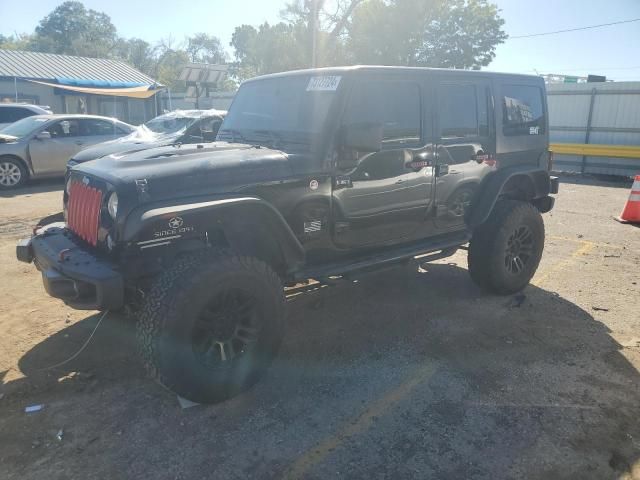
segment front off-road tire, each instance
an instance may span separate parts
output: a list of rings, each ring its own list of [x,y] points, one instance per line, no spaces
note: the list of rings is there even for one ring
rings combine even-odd
[[[215,403],[231,397],[250,387],[262,376],[277,353],[283,334],[284,308],[284,296],[280,278],[267,264],[254,258],[234,255],[226,250],[193,254],[180,258],[157,278],[147,294],[138,319],[138,338],[144,363],[151,376],[164,386],[181,396],[197,403]]]
[[[521,290],[527,285],[535,273],[543,252],[545,235],[544,224],[540,213],[531,203],[514,200],[500,200],[496,204],[488,220],[474,231],[468,250],[468,266],[471,277],[481,288],[490,292],[502,295],[512,294]]]

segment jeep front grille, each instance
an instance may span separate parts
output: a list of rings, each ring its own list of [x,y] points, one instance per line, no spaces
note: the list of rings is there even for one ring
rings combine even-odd
[[[78,236],[93,246],[97,246],[97,241],[99,221],[102,202],[102,192],[94,188],[86,186],[81,182],[73,182],[69,190],[67,217],[67,223],[69,228]]]

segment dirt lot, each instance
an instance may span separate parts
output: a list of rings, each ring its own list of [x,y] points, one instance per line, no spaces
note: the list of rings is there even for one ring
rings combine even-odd
[[[464,252],[421,269],[404,267],[369,275],[354,282],[303,296],[290,304],[287,335],[278,359],[266,378],[248,393],[220,405],[181,409],[174,395],[147,379],[137,358],[130,322],[109,314],[85,351],[64,367],[45,369],[69,357],[83,344],[99,317],[92,312],[76,312],[45,296],[36,269],[14,260],[14,245],[36,219],[59,209],[61,184],[46,183],[0,198],[0,275],[3,292],[0,308],[0,477],[12,479],[29,479],[356,478],[482,478],[575,479],[640,478],[640,237],[640,229],[614,222],[628,195],[630,186],[565,178],[554,212],[545,216],[548,238],[542,265],[524,296],[498,297],[482,294],[468,278]],[[38,413],[24,414],[26,405],[44,404]]]

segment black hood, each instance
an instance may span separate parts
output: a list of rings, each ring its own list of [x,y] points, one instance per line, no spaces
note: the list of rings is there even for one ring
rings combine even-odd
[[[136,138],[130,135],[117,139],[101,143],[78,152],[72,159],[77,163],[81,163],[97,159],[111,154],[122,153],[132,153],[146,149],[168,145],[176,142],[180,136],[180,133],[175,135],[160,135],[147,138]]]
[[[169,146],[149,149],[124,155],[113,154],[72,168],[72,174],[79,175],[85,174],[106,180],[118,189],[130,189],[137,184],[145,184],[144,200],[149,201],[204,194],[239,191],[243,186],[289,177],[292,173],[287,154],[277,150],[249,145],[218,142],[200,145]]]

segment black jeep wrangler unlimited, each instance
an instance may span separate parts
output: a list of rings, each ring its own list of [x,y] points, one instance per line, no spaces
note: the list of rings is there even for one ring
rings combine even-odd
[[[559,182],[549,175],[551,164],[544,82],[538,77],[479,72],[385,67],[348,67],[282,73],[253,79],[242,84],[214,143],[155,148],[122,156],[112,155],[73,168],[64,193],[65,223],[42,224],[16,248],[19,260],[36,263],[48,294],[77,309],[117,310],[127,306],[136,311],[142,355],[151,375],[182,396],[197,402],[216,402],[234,395],[254,383],[270,364],[281,342],[285,309],[284,288],[311,279],[328,279],[422,257],[421,262],[446,257],[468,243],[469,272],[476,283],[491,293],[508,294],[524,288],[535,273],[543,251],[544,227],[541,214],[552,209]]]

